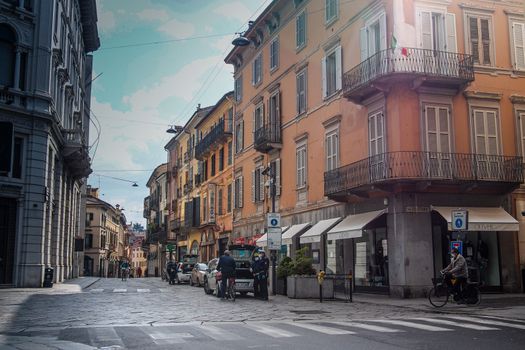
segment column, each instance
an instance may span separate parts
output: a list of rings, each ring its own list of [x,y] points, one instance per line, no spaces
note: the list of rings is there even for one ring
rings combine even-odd
[[[14,89],[19,89],[20,74],[21,58],[21,51],[18,47],[16,50],[15,66],[14,75]]]

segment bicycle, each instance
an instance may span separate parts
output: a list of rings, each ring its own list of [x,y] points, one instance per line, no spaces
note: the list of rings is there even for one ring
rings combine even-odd
[[[481,295],[478,287],[478,283],[471,282],[467,282],[463,291],[459,293],[454,290],[452,285],[448,285],[445,281],[443,272],[441,278],[432,278],[432,282],[434,286],[429,292],[428,298],[431,305],[437,308],[442,307],[447,304],[451,295],[456,302],[463,302],[467,305],[476,306],[480,304],[481,300]],[[455,283],[453,278],[452,284]]]
[[[232,301],[235,302],[236,295],[235,284],[235,277],[229,277],[227,280],[227,285],[226,290],[224,294],[224,298]],[[222,283],[217,283],[218,289],[218,295],[222,295]]]
[[[125,269],[122,269],[122,281],[127,281],[127,280],[129,276],[129,271],[131,271],[127,268],[123,268]]]

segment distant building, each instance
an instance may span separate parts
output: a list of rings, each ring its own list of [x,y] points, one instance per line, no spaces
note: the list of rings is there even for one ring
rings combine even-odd
[[[88,145],[91,89],[92,57],[89,53],[97,50],[100,44],[97,28],[96,0],[39,1],[35,0],[0,0],[0,234],[0,283],[22,287],[42,287],[45,267],[53,267],[55,283],[78,276],[82,273],[83,260],[82,249],[85,185],[87,176],[91,173]]]

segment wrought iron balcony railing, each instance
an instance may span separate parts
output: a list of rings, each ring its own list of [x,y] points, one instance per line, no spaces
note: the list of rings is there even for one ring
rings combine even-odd
[[[83,131],[80,129],[62,129],[62,135],[64,139],[64,152],[63,150],[64,159],[73,176],[77,178],[87,177],[92,171],[90,165],[92,165]]]
[[[233,125],[231,119],[225,120],[224,119],[219,121],[219,123],[196,145],[195,150],[195,157],[201,161],[205,156],[212,148],[215,145],[221,142],[224,142],[228,136],[232,134],[233,130]]]
[[[419,75],[427,77],[425,83],[452,84],[456,84],[463,85],[474,80],[474,64],[472,55],[457,53],[424,49],[410,48],[403,48],[402,51],[383,50],[378,52],[344,74],[343,79],[343,90],[345,97],[354,100],[358,100],[366,95],[367,90],[373,88],[372,83],[383,78],[394,75]]]
[[[401,152],[392,152],[376,155],[342,167],[324,173],[324,194],[329,196],[351,191],[366,185],[377,184],[385,182],[411,180],[433,180],[451,183],[474,182],[496,182],[517,184],[522,183],[524,178],[523,173],[522,157],[477,154],[445,153],[413,151],[405,151]]]
[[[262,152],[267,152],[274,148],[280,146],[282,142],[281,127],[280,121],[271,121],[271,122],[257,129],[254,134],[254,146],[257,151]]]

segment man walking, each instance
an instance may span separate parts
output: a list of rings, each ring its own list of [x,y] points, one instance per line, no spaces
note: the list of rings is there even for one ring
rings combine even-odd
[[[224,255],[219,258],[219,261],[217,266],[217,270],[221,272],[222,276],[221,283],[221,298],[224,299],[227,286],[227,280],[232,277],[235,277],[236,266],[235,261],[230,255],[230,250],[225,250]]]

